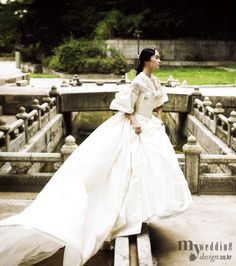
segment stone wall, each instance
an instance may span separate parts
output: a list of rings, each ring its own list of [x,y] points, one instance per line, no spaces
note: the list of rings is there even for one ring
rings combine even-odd
[[[140,40],[140,51],[146,47],[154,47],[160,52],[162,60],[169,61],[236,61],[236,41],[218,41],[196,40]],[[133,59],[137,57],[137,40],[116,39],[114,40],[106,40],[108,46],[113,47],[122,52],[127,59]]]

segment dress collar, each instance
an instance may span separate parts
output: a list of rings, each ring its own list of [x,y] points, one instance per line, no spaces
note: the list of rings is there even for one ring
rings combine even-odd
[[[160,89],[160,83],[159,85],[155,76],[151,74],[151,77],[148,77],[144,72],[140,72],[140,74],[139,74],[142,81],[143,86],[146,88],[156,97],[160,94],[161,90]],[[153,86],[152,81],[154,82],[157,89],[157,90],[154,91],[152,88]]]

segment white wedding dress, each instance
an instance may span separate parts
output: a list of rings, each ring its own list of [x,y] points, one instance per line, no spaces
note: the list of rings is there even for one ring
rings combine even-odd
[[[0,266],[31,265],[54,253],[65,245],[64,266],[71,266],[82,265],[101,248],[104,242],[113,239],[118,236],[140,233],[142,222],[150,222],[179,214],[187,210],[192,203],[192,197],[185,178],[181,170],[172,145],[165,131],[165,127],[160,119],[152,115],[153,108],[163,105],[168,100],[168,96],[160,85],[159,80],[153,76],[149,78],[142,71],[134,80],[131,85],[120,90],[111,103],[110,108],[119,111],[98,127],[73,153],[54,175],[32,204],[19,214],[0,221]],[[124,113],[134,113],[142,128],[142,134],[136,134]],[[153,81],[159,90],[153,91]]]

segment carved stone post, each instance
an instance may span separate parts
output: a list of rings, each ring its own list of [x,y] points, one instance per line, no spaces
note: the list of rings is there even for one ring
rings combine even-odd
[[[39,101],[36,99],[33,100],[32,108],[36,110],[37,110],[38,114],[38,130],[42,129],[41,128],[41,108],[39,104]]]
[[[49,109],[48,114],[48,121],[50,121],[51,117],[50,111],[51,113],[51,99],[48,95],[47,97],[43,97],[42,101],[43,99],[43,103],[44,102],[48,103],[48,109],[49,107],[48,111]]]
[[[79,80],[79,76],[75,74],[72,79],[75,83],[75,86],[81,86],[83,83]]]
[[[49,92],[49,96],[51,97],[55,97],[56,99],[56,110],[58,114],[60,110],[60,95],[56,86],[52,86],[50,91]]]
[[[1,117],[0,118],[0,130],[4,132],[5,138],[6,151],[7,151],[8,153],[9,149],[10,136],[9,133],[10,127],[7,125],[5,120]]]
[[[206,106],[212,106],[212,102],[210,101],[209,97],[204,97],[203,104],[203,123],[205,126],[205,122],[206,110]]]
[[[202,95],[202,94],[199,88],[197,86],[191,93],[191,101],[190,112],[193,116],[194,112],[194,100],[197,98],[201,99]]]
[[[199,183],[200,163],[200,157],[201,149],[199,145],[198,145],[195,137],[194,136],[190,136],[187,141],[187,143],[183,146],[183,150],[185,154],[185,175],[190,188],[191,193],[199,193]]]
[[[214,110],[214,132],[212,133],[216,134],[217,122],[217,118],[218,114],[222,114],[224,113],[224,109],[222,108],[222,104],[219,102],[218,102],[215,107]]]
[[[20,51],[19,50],[15,52],[15,56],[16,68],[19,68],[20,70],[21,58]]]
[[[60,151],[62,155],[63,161],[64,162],[73,152],[78,146],[76,143],[75,138],[73,136],[69,135],[70,136],[67,136],[65,140],[65,144],[62,147]]]
[[[28,122],[28,113],[27,115],[25,107],[21,106],[19,109],[19,113],[16,114],[16,118],[19,119],[20,119],[24,120],[25,134],[25,140],[27,144],[29,140]]]
[[[120,84],[125,84],[126,82],[125,74],[123,75],[122,76],[120,82]]]
[[[231,136],[233,123],[236,123],[236,111],[232,111],[230,114],[230,117],[228,119],[228,127],[227,142],[227,143],[229,147],[233,146],[231,144]]]
[[[1,130],[0,133],[0,139],[4,138],[4,134]]]

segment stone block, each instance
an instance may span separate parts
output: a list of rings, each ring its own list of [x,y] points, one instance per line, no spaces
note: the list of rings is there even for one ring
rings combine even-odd
[[[16,82],[17,87],[23,87],[29,85],[29,81],[27,80],[21,80]]]

